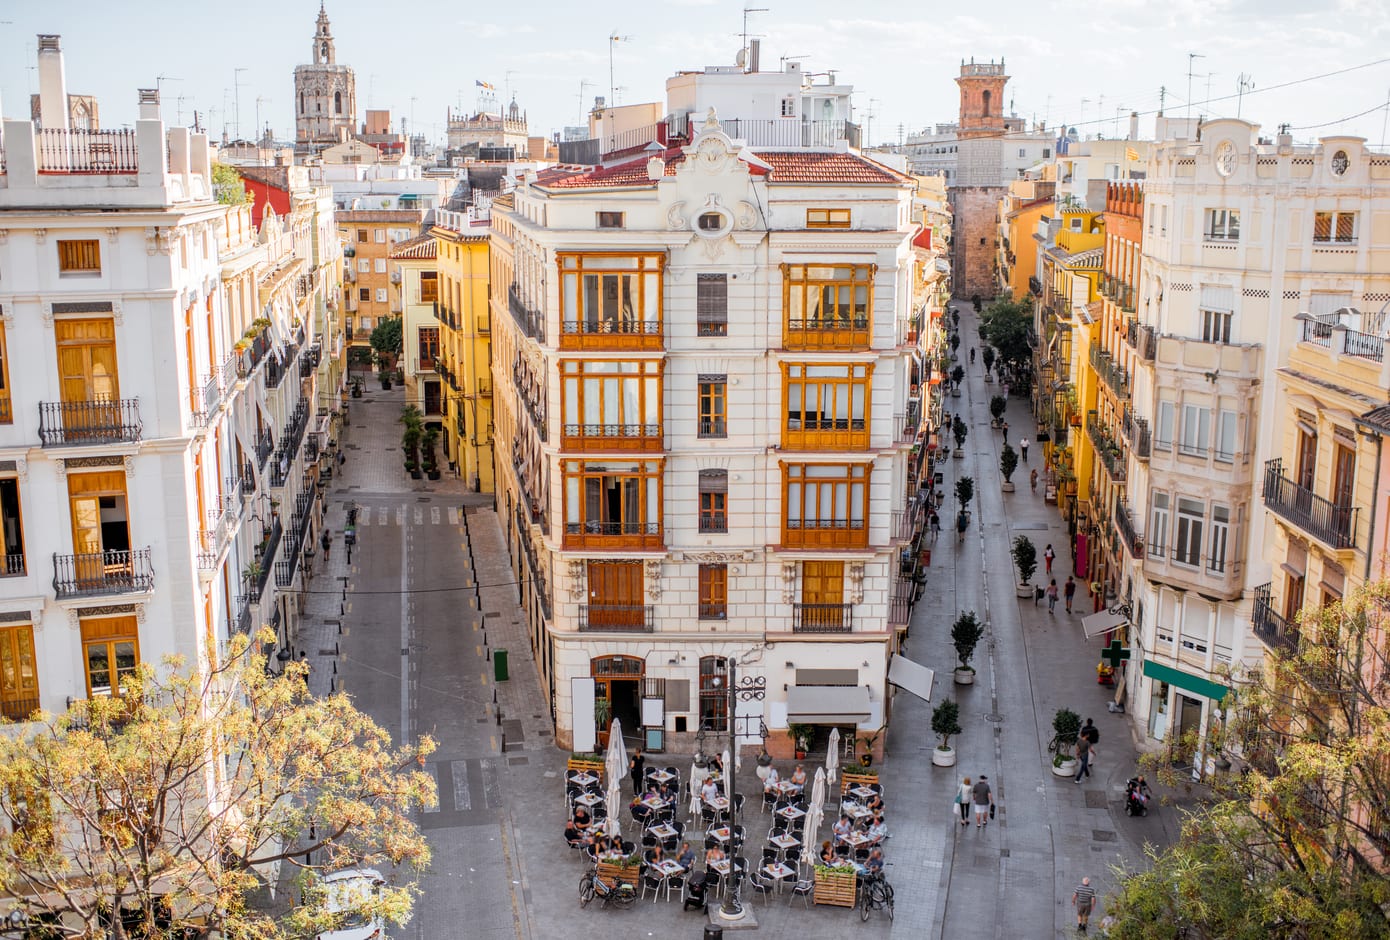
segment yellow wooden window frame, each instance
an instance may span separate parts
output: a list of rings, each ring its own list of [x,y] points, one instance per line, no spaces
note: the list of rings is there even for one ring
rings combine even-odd
[[[838,263],[831,261],[823,263],[783,263],[781,267],[783,288],[784,344],[787,348],[799,349],[868,347],[874,298],[874,282],[877,264]]]
[[[84,674],[88,696],[119,693],[121,678],[134,673],[140,662],[138,623],[134,615],[97,618],[85,618],[80,621]],[[109,672],[110,686],[93,686],[91,652],[97,649],[104,649]],[[117,663],[117,648],[129,643],[134,656],[133,665],[121,669]]]
[[[601,446],[606,449],[625,449],[633,442],[644,446],[653,442],[659,447],[662,434],[663,382],[664,361],[655,359],[586,359],[561,361],[562,429],[566,447]],[[611,425],[604,421],[588,422],[584,420],[593,396],[598,395],[596,407],[600,416],[608,414],[609,392],[616,392],[619,421]],[[636,414],[628,414],[631,397],[626,385],[636,383]],[[654,423],[645,420],[650,412],[657,419]]]
[[[664,325],[664,276],[665,254],[659,253],[600,252],[574,253],[558,252],[556,258],[561,290],[561,347],[602,348],[606,346],[646,348],[661,348]],[[613,303],[614,310],[587,311],[585,279],[592,276],[598,278],[597,291],[601,304]],[[625,289],[621,279],[632,279]]]
[[[867,548],[870,488],[873,465],[869,463],[824,464],[818,463],[785,463],[781,464],[783,476],[782,542],[784,546],[817,548]],[[843,511],[837,506],[839,487],[844,490]],[[808,500],[807,487],[813,488],[814,495]],[[799,508],[793,517],[792,506]]]
[[[38,708],[39,690],[39,681],[32,623],[0,625],[0,712],[7,718],[18,721],[26,720],[29,713]],[[20,708],[29,709],[21,714]]]
[[[701,375],[698,381],[698,418],[697,437],[702,438],[727,438],[727,375]]]
[[[782,447],[794,450],[863,450],[868,448],[871,425],[873,363],[782,362]],[[806,405],[811,398],[817,406],[817,418],[808,421]],[[854,396],[862,395],[861,417],[854,418]],[[838,414],[842,401],[846,412],[842,419]],[[831,414],[826,415],[826,403],[831,403]],[[837,372],[840,374],[807,374],[813,370],[819,373]],[[802,417],[792,418],[794,411]]]
[[[727,616],[728,580],[728,566],[724,564],[700,564],[698,571],[698,620],[724,620]]]
[[[57,241],[58,261],[60,273],[80,273],[85,274],[100,273],[101,267],[100,243],[98,239],[61,239]]]
[[[601,544],[630,542],[635,545],[660,544],[662,531],[662,509],[664,497],[663,462],[659,460],[632,460],[623,458],[603,461],[562,460],[565,530],[566,538],[572,543],[581,545],[595,539]],[[598,480],[601,491],[605,479],[636,481],[641,498],[636,501],[636,518],[628,518],[628,507],[622,500],[618,500],[619,519],[589,519],[586,493],[588,481]],[[604,531],[604,527],[617,524],[617,531]]]
[[[806,213],[806,228],[851,228],[851,210],[847,208],[807,208]]]
[[[3,323],[0,323],[0,424],[10,424],[13,422],[10,378],[8,370],[8,340]]]

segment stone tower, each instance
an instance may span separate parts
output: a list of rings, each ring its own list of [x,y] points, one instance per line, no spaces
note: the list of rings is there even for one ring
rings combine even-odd
[[[297,66],[295,72],[296,150],[305,154],[316,153],[351,136],[356,128],[355,76],[352,68],[336,63],[335,45],[326,11],[322,4],[317,19],[310,64]]]
[[[1004,91],[1008,78],[1003,61],[976,64],[973,60],[968,63],[962,61],[957,82],[960,93],[956,178],[948,193],[953,210],[953,283],[957,297],[969,298],[977,294],[984,298],[993,297],[997,289],[994,266],[998,245],[997,207],[1005,189],[1003,178],[1003,149],[1005,145]]]

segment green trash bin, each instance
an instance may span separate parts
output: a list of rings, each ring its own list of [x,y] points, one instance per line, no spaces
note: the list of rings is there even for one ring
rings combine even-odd
[[[508,654],[507,650],[501,648],[493,650],[494,676],[496,681],[500,682],[508,680]]]

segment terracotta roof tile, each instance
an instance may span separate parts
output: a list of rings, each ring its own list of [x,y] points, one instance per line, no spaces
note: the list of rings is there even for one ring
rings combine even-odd
[[[539,175],[535,184],[550,189],[582,189],[653,185],[647,174],[648,157],[641,158],[605,167],[600,167],[543,180]],[[675,167],[685,158],[680,148],[671,148],[662,152],[661,156],[665,161],[665,176],[675,176]]]
[[[390,258],[417,259],[433,259],[437,257],[437,243],[431,235],[426,233],[395,244],[390,251]]]
[[[770,183],[813,184],[896,184],[913,181],[911,177],[857,154],[825,151],[757,151],[756,156],[771,167],[768,177]],[[608,188],[652,185],[647,173],[648,156],[599,168],[553,167],[538,175],[535,184],[545,189],[558,190]],[[664,176],[673,176],[685,157],[682,148],[668,148],[659,155],[665,162]],[[760,167],[749,165],[749,171],[760,176],[767,172]]]

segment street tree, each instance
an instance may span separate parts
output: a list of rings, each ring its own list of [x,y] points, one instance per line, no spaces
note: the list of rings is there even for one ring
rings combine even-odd
[[[1190,936],[1290,940],[1353,939],[1390,936],[1390,881],[1384,874],[1390,851],[1390,707],[1385,692],[1390,666],[1390,582],[1379,582],[1340,601],[1304,613],[1288,633],[1273,635],[1274,647],[1258,670],[1231,678],[1232,691],[1222,703],[1227,721],[1214,721],[1205,737],[1182,740],[1180,750],[1193,753],[1197,764],[1234,765],[1232,771],[1208,774],[1211,802],[1185,819],[1181,841],[1163,852],[1154,852],[1145,871],[1123,872],[1119,895],[1109,906],[1116,923],[1108,936],[1125,940],[1171,937],[1175,928],[1188,927]],[[1154,773],[1170,784],[1186,783],[1155,761]]]
[[[267,630],[253,642],[243,634],[232,639],[224,662],[191,668],[175,657],[158,667],[143,665],[121,683],[120,695],[77,701],[63,714],[43,713],[0,736],[0,812],[11,824],[0,828],[0,889],[53,938],[182,936],[183,927],[260,940],[310,936],[342,925],[344,914],[330,912],[316,873],[369,865],[392,874],[393,883],[362,899],[361,913],[399,925],[407,922],[417,893],[416,872],[429,861],[430,850],[410,814],[435,802],[435,781],[418,768],[435,745],[427,738],[394,748],[387,734],[341,694],[316,699],[307,693],[306,667],[291,662],[274,675],[260,649],[275,639]],[[276,869],[287,865],[301,883],[305,902],[282,914],[253,909],[251,899]]]
[[[1027,298],[1015,302],[1005,295],[990,304],[982,315],[981,325],[984,338],[996,350],[999,360],[1005,368],[1017,371],[1028,365],[1031,360],[1032,350],[1029,344],[1029,332],[1032,326],[1032,304]]]
[[[402,350],[402,323],[400,317],[392,317],[381,320],[370,335],[369,344],[375,352],[384,369],[391,369]]]

